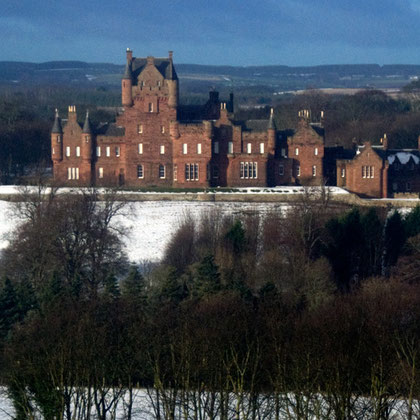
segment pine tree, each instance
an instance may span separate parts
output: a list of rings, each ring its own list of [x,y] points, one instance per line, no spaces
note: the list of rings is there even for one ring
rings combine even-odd
[[[5,338],[8,334],[14,324],[20,320],[20,316],[19,303],[16,291],[14,287],[9,278],[5,278],[4,282],[4,286],[0,294],[0,337]]]
[[[104,284],[105,282],[105,288],[104,293],[105,297],[111,300],[119,299],[120,295],[120,291],[118,281],[114,273],[111,272],[106,278]]]
[[[395,265],[400,255],[406,240],[406,237],[403,222],[400,214],[398,211],[394,211],[392,215],[388,218],[385,227],[385,247],[384,254],[383,275],[389,275],[389,268]]]
[[[196,271],[196,275],[194,287],[195,293],[200,297],[204,297],[211,294],[217,293],[220,289],[220,274],[213,255],[207,255],[203,259],[198,266]]]

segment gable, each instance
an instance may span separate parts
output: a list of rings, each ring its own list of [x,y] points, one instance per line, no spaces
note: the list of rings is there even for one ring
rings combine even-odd
[[[138,76],[137,80],[139,86],[155,87],[158,85],[159,81],[163,87],[164,79],[162,75],[154,65],[147,65],[141,72]]]

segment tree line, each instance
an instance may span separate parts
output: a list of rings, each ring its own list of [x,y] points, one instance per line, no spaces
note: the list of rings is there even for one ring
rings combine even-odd
[[[204,213],[199,220],[187,216],[174,234],[159,265],[132,266],[126,259],[121,242],[122,232],[114,217],[129,210],[114,191],[101,196],[96,190],[66,196],[53,189],[49,194],[25,190],[15,212],[23,219],[1,257],[0,326],[1,351],[0,377],[14,406],[16,419],[63,419],[116,418],[118,408],[128,420],[147,414],[156,419],[254,419],[361,418],[386,419],[397,413],[412,420],[420,415],[419,360],[420,293],[418,264],[420,252],[420,206],[406,215],[377,209],[344,209],[331,204],[327,190],[316,195],[308,191],[287,210],[264,214],[225,215],[215,212]],[[139,404],[135,394],[142,389],[147,401]]]

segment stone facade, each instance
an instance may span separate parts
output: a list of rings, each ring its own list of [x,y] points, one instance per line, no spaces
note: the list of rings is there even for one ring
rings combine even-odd
[[[209,100],[201,109],[201,119],[187,122],[180,118],[178,99],[179,84],[171,51],[168,58],[135,58],[128,49],[126,69],[122,79],[122,103],[124,110],[114,124],[106,124],[93,128],[87,115],[83,128],[77,123],[76,106],[70,106],[67,121],[63,128],[57,114],[51,136],[53,169],[55,181],[60,184],[75,185],[124,185],[132,187],[156,186],[184,188],[218,186],[256,187],[292,184],[302,184],[319,185],[323,183],[324,136],[322,127],[310,124],[308,112],[301,112],[297,130],[286,134],[276,129],[273,114],[266,120],[235,121],[232,94],[227,102],[220,101],[217,92],[210,92]]]

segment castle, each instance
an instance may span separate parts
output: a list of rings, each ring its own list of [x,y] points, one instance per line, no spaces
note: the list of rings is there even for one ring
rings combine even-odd
[[[69,106],[67,123],[63,126],[57,112],[51,134],[51,151],[54,179],[59,184],[82,186],[92,185],[103,186],[116,185],[134,187],[154,186],[187,188],[200,187],[258,187],[296,184],[321,185],[327,178],[330,184],[342,186],[352,191],[370,196],[387,197],[389,193],[388,185],[392,183],[394,192],[401,189],[420,191],[418,150],[410,152],[409,171],[414,178],[400,188],[387,174],[398,175],[406,172],[389,169],[401,161],[401,156],[388,152],[385,143],[380,152],[368,143],[360,154],[353,154],[345,158],[333,148],[325,148],[323,123],[311,124],[309,110],[300,111],[297,130],[285,132],[276,129],[272,111],[268,120],[235,121],[233,95],[225,102],[221,101],[217,92],[210,92],[209,100],[202,108],[198,119],[185,121],[180,118],[179,105],[179,82],[173,62],[172,52],[165,58],[134,58],[132,51],[127,49],[127,62],[122,80],[122,112],[113,123],[92,127],[88,113],[82,126],[77,121],[76,106]]]

